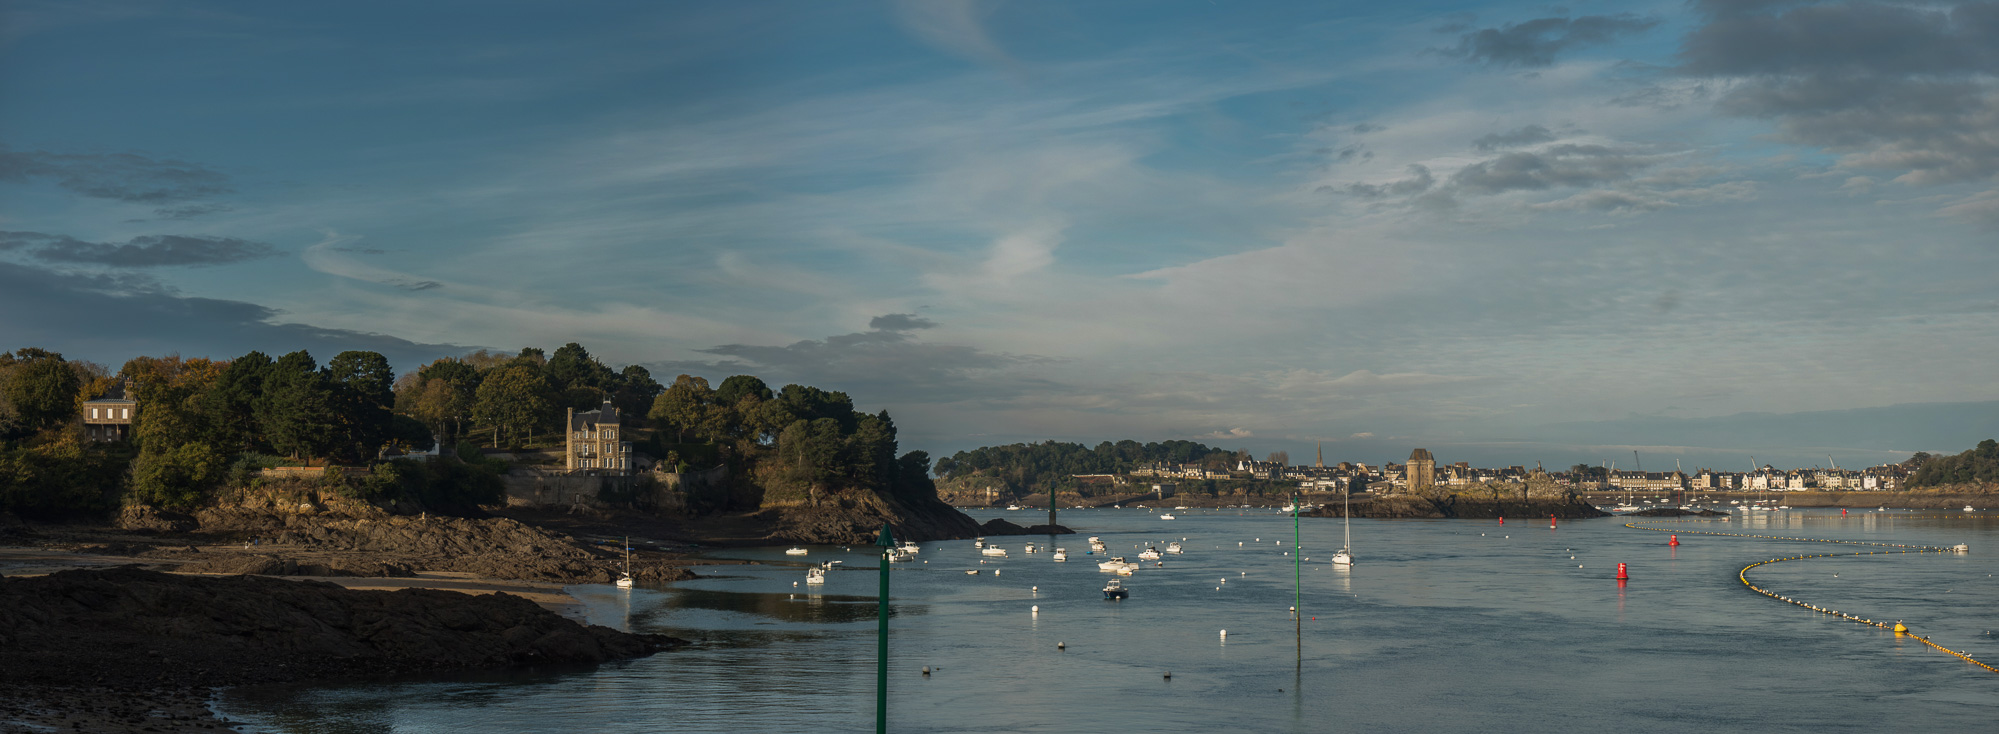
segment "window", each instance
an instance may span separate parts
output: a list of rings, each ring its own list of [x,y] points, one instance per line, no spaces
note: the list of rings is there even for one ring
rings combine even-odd
[[[90,418],[94,420],[98,418],[98,408],[92,408],[90,412]]]
[[[130,409],[126,409],[121,409],[121,419],[130,419]]]

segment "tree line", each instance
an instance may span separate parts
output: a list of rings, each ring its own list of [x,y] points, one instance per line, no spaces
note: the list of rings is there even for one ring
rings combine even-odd
[[[481,351],[434,361],[398,377],[385,357],[369,351],[342,351],[322,366],[305,350],[273,358],[256,351],[230,360],[136,357],[115,372],[34,347],[0,355],[0,510],[36,515],[108,510],[127,500],[180,509],[199,505],[221,485],[251,482],[259,469],[282,464],[373,466],[370,476],[343,489],[370,499],[411,497],[464,505],[498,500],[498,468],[481,458],[474,432],[501,448],[533,447],[537,439],[561,443],[567,409],[593,410],[610,401],[631,430],[628,434],[645,451],[676,466],[728,464],[735,471],[731,505],[757,507],[768,501],[816,502],[857,489],[910,499],[936,496],[926,452],[898,452],[896,425],[886,411],[863,414],[846,394],[797,384],[774,390],[756,376],[737,375],[712,388],[704,378],[686,375],[663,387],[639,364],[613,370],[574,342],[547,354],[533,347],[514,353]],[[87,440],[77,419],[84,401],[123,396],[137,403],[129,442],[99,443]],[[426,451],[441,441],[448,459],[423,462],[380,460],[384,448]]]
[[[1237,462],[1251,457],[1246,450],[1230,451],[1190,441],[1178,440],[1142,443],[1131,440],[1099,443],[1095,448],[1052,440],[1039,443],[1021,443],[976,448],[936,460],[937,477],[955,482],[990,482],[1014,493],[1027,494],[1049,491],[1077,491],[1082,485],[1073,475],[1086,474],[1126,474],[1139,465],[1157,463],[1190,464],[1217,471],[1227,471]]]
[[[1926,454],[1919,454],[1911,459],[1918,467],[1908,480],[1909,487],[1929,487],[1956,484],[1999,484],[1999,441],[1987,439],[1978,443],[1974,448],[1952,456],[1934,456]]]

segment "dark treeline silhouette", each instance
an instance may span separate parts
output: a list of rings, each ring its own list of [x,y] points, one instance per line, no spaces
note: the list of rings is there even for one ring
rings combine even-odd
[[[1909,487],[1928,487],[1958,484],[1999,484],[1999,441],[1987,439],[1978,443],[1974,448],[1953,456],[1934,456],[1921,452],[1910,461],[1918,467],[1908,480]]]
[[[887,413],[857,412],[847,395],[798,384],[773,390],[757,377],[738,374],[712,389],[704,378],[683,375],[664,387],[639,364],[613,370],[574,342],[547,354],[535,348],[440,359],[397,377],[387,359],[375,352],[344,351],[321,365],[305,350],[273,358],[257,351],[230,360],[136,357],[116,372],[34,347],[0,354],[0,510],[35,516],[102,513],[129,501],[181,510],[201,505],[221,487],[255,485],[262,469],[283,465],[371,467],[364,479],[326,472],[327,487],[366,500],[414,500],[434,507],[497,502],[505,464],[481,456],[482,446],[513,450],[553,449],[562,446],[566,411],[614,406],[639,450],[675,469],[731,467],[731,507],[754,508],[769,502],[815,503],[856,489],[907,498],[936,497],[925,452],[898,453],[895,425]],[[106,397],[136,400],[129,442],[96,443],[85,438],[79,417],[83,402]],[[382,457],[435,448],[441,456],[425,461]]]
[[[1128,440],[1100,443],[1094,448],[1051,440],[1039,443],[1021,443],[977,448],[940,459],[936,462],[936,474],[941,479],[960,481],[981,480],[995,482],[1012,492],[1024,494],[1049,491],[1073,491],[1081,485],[1075,474],[1123,474],[1142,464],[1160,463],[1193,464],[1216,470],[1227,470],[1237,461],[1249,458],[1247,451],[1230,451],[1182,440],[1144,443]]]

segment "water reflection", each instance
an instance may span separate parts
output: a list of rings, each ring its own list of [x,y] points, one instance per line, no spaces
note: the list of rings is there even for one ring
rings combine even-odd
[[[1738,589],[1733,574],[1747,560],[1801,551],[1795,543],[1707,536],[1678,550],[1612,521],[1563,523],[1560,534],[1509,534],[1458,522],[1355,521],[1355,539],[1369,549],[1364,568],[1306,567],[1299,616],[1287,613],[1293,599],[1288,516],[1187,513],[1169,527],[1190,552],[1127,578],[1131,599],[1105,603],[1095,564],[1022,554],[984,564],[966,541],[925,544],[926,567],[896,568],[891,670],[891,727],[904,731],[1062,731],[1227,729],[1233,731],[1687,731],[1703,729],[1849,731],[1985,728],[1999,695],[1964,666],[1855,628],[1823,624]],[[578,586],[594,620],[696,641],[672,653],[580,672],[374,684],[231,698],[227,709],[283,732],[855,731],[872,726],[874,573],[836,573],[825,591],[794,589],[798,566],[728,567],[728,574],[628,592]],[[1999,590],[1999,555],[1791,562],[1768,571],[1765,583],[1833,606],[1928,620],[1922,629],[1982,657],[1999,657],[1999,641],[1982,635]],[[1983,523],[1857,520],[1841,523],[1806,516],[1795,533],[1989,544],[1999,528]],[[1074,520],[1115,548],[1153,542],[1169,528],[1140,511],[1097,511]],[[1306,548],[1337,545],[1338,524],[1305,524]],[[1629,561],[1637,586],[1613,585],[1608,571]],[[1922,707],[1881,706],[1883,695],[1923,698]],[[1747,523],[1685,526],[1746,533]],[[962,574],[964,568],[1004,569],[1004,576]],[[1267,542],[1275,529],[1288,539],[1282,548]]]

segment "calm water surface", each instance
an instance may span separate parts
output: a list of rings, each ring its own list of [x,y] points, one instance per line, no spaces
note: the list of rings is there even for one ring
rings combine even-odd
[[[1664,534],[1634,530],[1608,519],[1563,522],[1354,521],[1357,568],[1336,570],[1327,562],[1341,535],[1338,520],[1303,521],[1302,621],[1293,621],[1292,519],[1269,510],[1187,510],[1170,522],[1140,509],[1062,512],[1069,563],[1020,551],[1033,537],[1000,539],[1011,557],[984,560],[967,540],[925,543],[918,562],[892,570],[891,730],[933,732],[1269,731],[1274,732],[1989,731],[1999,716],[1999,676],[1878,630],[1827,618],[1750,593],[1734,578],[1741,565],[1769,557],[1848,550],[1840,546],[1688,535],[1672,550]],[[710,567],[704,579],[624,592],[604,585],[573,587],[595,623],[692,639],[691,648],[595,669],[305,689],[236,690],[221,708],[269,733],[867,731],[873,726],[876,564],[870,548],[813,547],[806,559],[788,558],[777,548],[727,552],[769,565]],[[1913,629],[1988,662],[1999,661],[1999,517],[1924,519],[1930,512],[1869,513],[1842,520],[1835,511],[1793,511],[1673,527],[1943,545],[1969,542],[1973,554],[1814,559],[1758,568],[1752,578],[1781,593],[1876,619],[1907,619]],[[1139,545],[1182,539],[1187,552],[1125,579],[1131,598],[1106,603],[1088,534],[1135,560]],[[806,562],[846,561],[820,591],[801,584]],[[1616,562],[1629,563],[1633,579],[1622,587],[1612,578]],[[975,517],[1039,518],[1035,513],[974,512]]]

